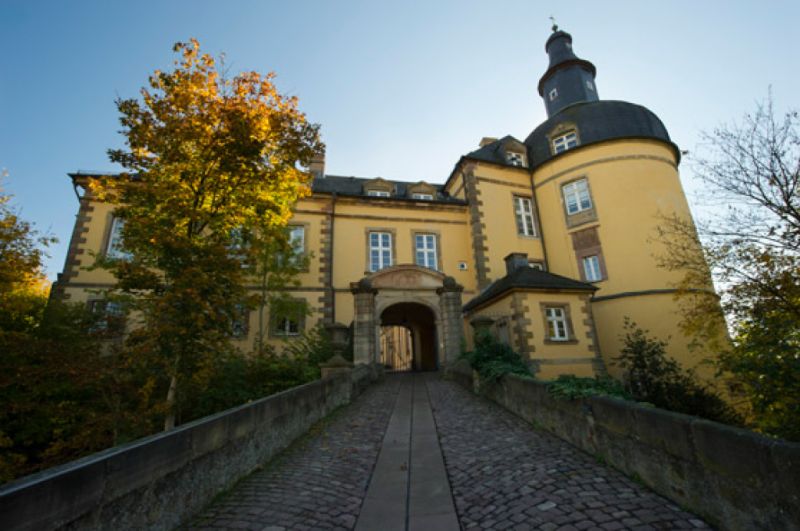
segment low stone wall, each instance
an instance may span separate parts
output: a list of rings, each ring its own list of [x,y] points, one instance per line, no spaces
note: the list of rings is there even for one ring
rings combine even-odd
[[[800,444],[773,439],[745,430],[624,400],[606,397],[571,400],[558,399],[549,394],[544,383],[507,374],[499,383],[482,388],[484,395],[525,420],[554,434],[575,446],[604,460],[612,466],[721,528],[736,530],[800,530]],[[463,360],[449,367],[447,375],[468,388],[473,388],[473,373],[469,364]]]
[[[141,439],[19,480],[0,488],[0,530],[76,529],[171,529],[186,522],[216,495],[279,453],[316,423],[337,408],[348,403],[383,373],[379,366],[358,366],[349,374],[339,374],[294,388],[181,426],[173,430]]]

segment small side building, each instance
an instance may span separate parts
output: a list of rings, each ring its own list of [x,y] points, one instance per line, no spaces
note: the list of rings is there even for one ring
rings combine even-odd
[[[464,305],[465,317],[472,326],[474,332],[470,334],[468,344],[471,349],[474,345],[474,334],[486,330],[527,359],[538,378],[549,379],[564,374],[589,377],[605,375],[606,371],[599,351],[591,305],[591,297],[598,288],[593,285],[530,267],[527,255],[523,253],[512,253],[505,257],[506,275],[488,286],[482,293]]]

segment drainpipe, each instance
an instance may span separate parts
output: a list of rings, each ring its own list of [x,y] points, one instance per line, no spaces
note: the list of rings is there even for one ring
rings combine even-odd
[[[333,284],[334,244],[334,233],[335,211],[337,195],[337,191],[333,191],[331,198],[330,225],[330,251],[328,259],[328,289],[330,293],[331,307],[331,324],[336,323],[336,307],[335,290]]]
[[[542,228],[541,218],[540,213],[538,207],[538,197],[533,182],[533,172],[531,172],[530,182],[532,194],[535,202],[536,210],[536,219],[539,231],[542,246],[543,256],[546,271],[550,272],[549,261],[547,255],[547,251],[544,232]]]

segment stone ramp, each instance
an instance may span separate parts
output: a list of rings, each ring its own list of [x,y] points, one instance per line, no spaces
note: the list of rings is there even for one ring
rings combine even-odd
[[[619,529],[652,530],[709,528],[700,518],[681,510],[678,506],[552,435],[537,429],[493,403],[478,397],[452,382],[430,379],[428,383],[434,414],[461,525],[465,529],[615,530]]]
[[[297,529],[418,530],[481,529],[646,530],[708,528],[703,521],[555,437],[539,431],[503,409],[434,374],[394,374],[369,389],[352,404],[338,412],[276,460],[239,483],[194,521],[189,529],[251,529],[264,530]]]
[[[338,411],[261,470],[240,481],[232,490],[224,494],[189,525],[186,529],[209,530],[236,529],[265,530],[353,529],[355,525],[383,439],[388,422],[397,401],[400,377],[390,376],[379,383],[372,385],[349,406]]]

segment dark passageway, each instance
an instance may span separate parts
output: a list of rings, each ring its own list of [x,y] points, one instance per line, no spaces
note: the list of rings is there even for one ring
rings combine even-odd
[[[381,321],[380,360],[388,370],[433,371],[438,369],[436,321],[433,311],[425,305],[417,303],[406,302],[394,304],[385,309],[380,316]]]

